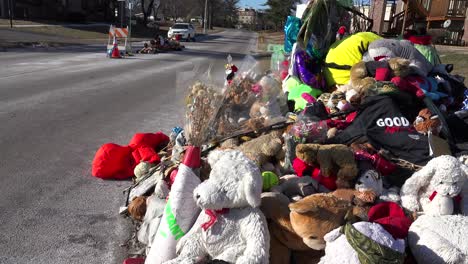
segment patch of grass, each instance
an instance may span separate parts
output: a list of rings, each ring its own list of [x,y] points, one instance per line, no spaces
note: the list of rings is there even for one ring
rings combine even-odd
[[[453,74],[458,74],[460,75],[468,78],[468,54],[463,52],[439,51],[439,55],[443,64],[453,64],[454,66]],[[465,86],[467,83],[467,81],[465,81]]]
[[[15,31],[18,31],[51,35],[59,37],[75,39],[107,39],[109,27],[105,26],[99,26],[91,28],[76,28],[60,26],[45,26],[43,27],[28,27],[14,28]]]
[[[283,44],[284,42],[284,33],[282,32],[268,31],[261,31],[259,32],[258,33],[257,46],[257,50],[260,51],[267,51],[267,48],[269,44]]]
[[[55,24],[54,22],[46,21],[35,21],[23,20],[19,20],[13,19],[13,25],[33,25],[50,24]],[[0,18],[0,25],[5,25],[9,26],[10,24],[10,20],[8,19]]]

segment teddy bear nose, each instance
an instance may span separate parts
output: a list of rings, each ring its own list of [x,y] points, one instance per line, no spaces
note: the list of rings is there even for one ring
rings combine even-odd
[[[195,196],[196,199],[199,199],[200,197],[199,193],[198,195],[197,193]]]
[[[357,180],[357,184],[361,184],[363,183],[359,180],[358,182]]]

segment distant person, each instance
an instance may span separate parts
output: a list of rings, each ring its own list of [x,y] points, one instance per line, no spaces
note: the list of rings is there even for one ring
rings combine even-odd
[[[149,43],[144,43],[144,47],[139,51],[138,52],[138,53],[143,54],[148,54],[152,52],[152,48],[147,44]]]
[[[165,44],[165,39],[160,35],[156,35],[154,39],[156,43],[159,47],[163,47]]]
[[[348,35],[347,28],[344,26],[340,26],[337,33],[336,38],[336,40],[340,40],[344,38]]]
[[[157,42],[155,40],[151,40],[150,43],[151,48],[153,52],[153,53],[157,53],[159,49]]]

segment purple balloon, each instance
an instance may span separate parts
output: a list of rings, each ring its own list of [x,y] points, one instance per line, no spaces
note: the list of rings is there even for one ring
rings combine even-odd
[[[296,70],[302,82],[314,88],[319,89],[323,89],[325,86],[325,81],[322,77],[320,71],[320,67],[317,62],[312,59],[307,53],[306,51],[302,50],[297,50],[295,53],[295,64]]]

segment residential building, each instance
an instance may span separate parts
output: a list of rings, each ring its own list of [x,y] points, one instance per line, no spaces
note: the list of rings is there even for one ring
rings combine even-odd
[[[391,0],[372,0],[370,16],[374,21],[374,25],[373,30],[380,34],[386,34],[391,36],[400,35],[407,29],[425,29],[435,37],[434,42],[443,44],[462,45],[467,42],[468,34],[464,34],[468,28],[464,27],[468,5],[468,0],[401,0],[397,1]],[[389,1],[391,5],[390,11],[388,6]]]
[[[256,25],[257,17],[257,12],[255,9],[251,8],[239,8],[237,14],[238,12],[238,23],[243,26],[246,27],[251,27]]]

